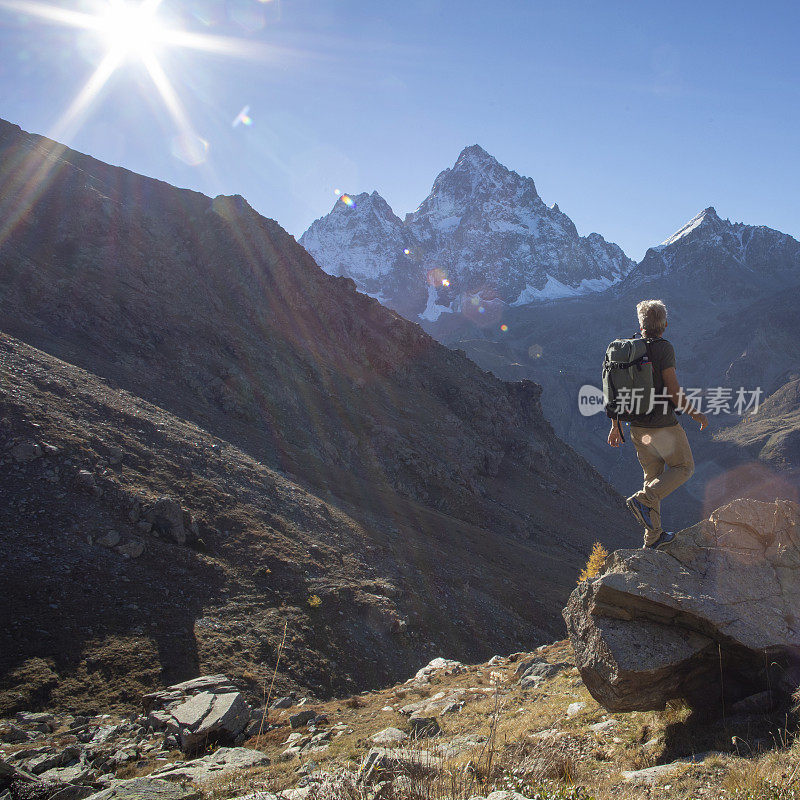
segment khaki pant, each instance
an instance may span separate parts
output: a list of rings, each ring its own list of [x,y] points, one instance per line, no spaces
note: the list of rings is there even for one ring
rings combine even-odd
[[[630,436],[635,446],[638,458],[644,473],[644,481],[643,488],[632,496],[650,509],[650,516],[654,527],[653,531],[645,530],[645,546],[654,543],[662,533],[660,506],[661,501],[690,478],[694,470],[694,461],[687,437],[680,423],[669,427],[653,428],[630,426]]]

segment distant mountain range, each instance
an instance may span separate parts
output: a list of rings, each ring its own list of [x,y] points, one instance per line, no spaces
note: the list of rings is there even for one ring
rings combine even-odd
[[[584,297],[611,289],[618,294],[650,284],[655,289],[685,286],[741,295],[795,284],[800,274],[800,243],[789,235],[764,226],[752,226],[721,219],[712,206],[705,209],[660,245],[650,248],[638,265],[618,247],[595,232],[581,238],[572,220],[555,204],[548,207],[539,196],[533,180],[507,169],[478,145],[464,148],[453,167],[438,174],[430,193],[413,213],[401,220],[377,192],[348,195],[336,202],[330,214],[315,221],[299,240],[329,274],[353,278],[357,288],[411,318],[433,323],[443,314],[462,312],[479,323],[498,320],[498,306],[519,307],[546,301]]]

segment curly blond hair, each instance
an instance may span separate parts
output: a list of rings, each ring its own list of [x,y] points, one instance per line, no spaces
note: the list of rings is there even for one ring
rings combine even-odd
[[[665,304],[660,300],[651,299],[639,302],[636,307],[639,323],[645,334],[649,337],[659,337],[663,334],[667,324],[667,310]]]

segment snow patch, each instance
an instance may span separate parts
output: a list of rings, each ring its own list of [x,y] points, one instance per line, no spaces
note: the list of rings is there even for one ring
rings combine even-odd
[[[524,289],[510,305],[515,307],[539,301],[560,299],[579,296],[594,292],[600,292],[619,282],[619,279],[604,278],[584,279],[575,288],[561,282],[547,273],[547,280],[543,288],[537,289],[528,283]]]
[[[425,310],[418,315],[421,319],[432,322],[436,321],[442,313],[453,313],[453,309],[448,306],[442,306],[437,303],[437,290],[436,286],[428,284],[427,302]]]

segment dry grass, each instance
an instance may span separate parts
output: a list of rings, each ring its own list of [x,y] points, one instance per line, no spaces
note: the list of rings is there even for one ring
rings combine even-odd
[[[536,688],[520,689],[515,670],[520,659],[504,659],[497,666],[475,665],[458,674],[436,675],[424,687],[410,683],[314,706],[339,727],[327,751],[310,756],[329,777],[309,794],[307,800],[464,800],[496,790],[511,789],[541,800],[637,800],[648,797],[668,797],[672,800],[800,800],[783,787],[800,783],[800,745],[790,746],[788,728],[760,746],[743,734],[733,743],[734,728],[697,719],[685,704],[675,702],[660,712],[642,712],[613,715],[617,725],[604,733],[593,733],[588,726],[611,716],[591,698],[574,668],[566,669]],[[440,769],[422,774],[406,773],[393,783],[385,779],[368,788],[356,780],[359,766],[372,745],[369,737],[388,726],[408,730],[407,718],[398,712],[407,703],[445,691],[449,693],[460,690],[465,703],[460,712],[439,716],[443,734],[432,739],[408,740],[401,748],[437,755],[449,744]],[[264,750],[273,758],[273,765],[247,777],[216,784],[210,800],[220,800],[251,792],[276,791],[296,786],[301,777],[297,772],[309,759],[280,760],[289,728],[286,721],[294,709],[276,711],[272,720],[285,723],[248,744]],[[699,763],[685,763],[660,787],[646,788],[625,782],[620,772],[646,768],[709,750],[717,751]],[[571,661],[572,655],[566,643],[556,643],[535,654],[551,662]],[[566,708],[577,701],[586,703],[581,713],[567,718]],[[472,748],[458,749],[466,738],[476,743]]]

